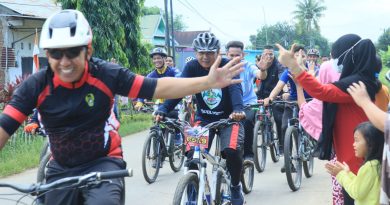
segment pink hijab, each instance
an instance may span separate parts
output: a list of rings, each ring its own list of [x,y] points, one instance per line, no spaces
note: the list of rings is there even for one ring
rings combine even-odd
[[[323,106],[322,101],[315,99],[314,98],[311,102],[305,103],[300,106],[299,116],[299,120],[302,126],[308,134],[314,138],[314,139],[318,140],[321,133],[322,127],[322,114]],[[332,60],[323,63],[320,68],[319,73],[319,81],[323,84],[331,83],[340,79],[340,73],[337,72],[336,68],[333,68],[332,64]]]

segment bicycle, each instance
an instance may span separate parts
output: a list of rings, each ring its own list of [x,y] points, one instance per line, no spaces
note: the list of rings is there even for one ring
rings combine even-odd
[[[36,203],[37,198],[53,190],[65,189],[74,188],[76,189],[97,187],[102,183],[110,183],[110,179],[117,178],[132,177],[133,173],[132,169],[127,170],[119,170],[103,172],[93,172],[80,176],[75,176],[63,178],[52,182],[47,184],[36,183],[28,184],[2,183],[0,183],[0,187],[5,187],[13,189],[21,193],[23,195],[17,200],[15,200],[16,204],[20,203],[23,204],[27,204],[21,201],[23,198],[29,195],[36,196],[32,204]],[[121,197],[121,204],[125,204],[125,196],[124,191]],[[14,194],[3,194],[6,195],[16,195]]]
[[[312,137],[308,135],[299,122],[298,117],[298,106],[296,102],[284,102],[293,106],[293,114],[292,118],[288,120],[288,126],[286,130],[284,142],[284,150],[285,170],[287,181],[289,186],[292,191],[296,191],[300,188],[301,184],[302,176],[302,166],[304,171],[306,178],[310,178],[313,174],[314,162],[314,156],[313,156],[316,144],[316,141]]]
[[[178,130],[182,136],[184,132],[183,128],[185,124],[181,120],[165,117],[163,121],[155,122],[155,125],[151,127],[149,135],[145,141],[143,148],[142,157],[142,167],[143,175],[146,181],[150,184],[155,182],[162,164],[166,157],[170,158],[169,159],[169,163],[171,168],[174,172],[178,172],[181,168],[184,162],[184,155],[185,147],[183,143],[179,144],[175,144],[174,140],[176,136]]]
[[[256,169],[259,173],[264,171],[267,157],[267,147],[269,147],[271,158],[274,163],[278,162],[280,158],[279,147],[279,138],[277,134],[276,125],[274,120],[271,106],[264,106],[263,100],[259,100],[257,104],[251,105],[253,110],[257,110],[255,120],[256,118],[254,129],[253,149],[254,155],[254,164]]]
[[[233,122],[229,119],[222,119],[222,120],[211,123],[203,127],[196,127],[188,128],[185,133],[185,141],[188,146],[193,147],[194,151],[193,158],[185,163],[184,175],[180,180],[176,188],[173,201],[173,205],[196,204],[198,205],[209,204],[230,204],[230,200],[231,192],[230,188],[231,184],[230,175],[226,166],[226,160],[221,157],[219,136],[216,133],[216,138],[215,155],[213,156],[207,151],[209,135],[209,130],[214,129],[218,129],[237,122]],[[213,166],[212,173],[212,183],[211,187],[206,173],[207,161]],[[253,176],[252,174],[251,183],[243,184],[243,186],[251,186],[245,188],[248,190],[252,190],[253,180]],[[188,169],[196,165],[197,169]]]

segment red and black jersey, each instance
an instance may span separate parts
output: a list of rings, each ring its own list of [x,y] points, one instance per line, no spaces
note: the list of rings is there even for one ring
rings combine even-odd
[[[73,166],[84,163],[100,157],[108,155],[118,157],[122,157],[122,152],[120,148],[120,139],[118,135],[114,136],[111,129],[107,129],[107,121],[110,115],[113,103],[113,99],[116,94],[133,98],[152,98],[157,84],[157,80],[136,75],[128,70],[117,65],[96,58],[92,58],[80,81],[75,83],[64,83],[54,74],[50,68],[37,72],[24,81],[16,90],[10,102],[5,108],[3,112],[0,116],[0,125],[11,136],[20,125],[32,111],[36,107],[41,115],[42,122],[49,137],[51,149],[54,157],[60,164],[67,166]]]

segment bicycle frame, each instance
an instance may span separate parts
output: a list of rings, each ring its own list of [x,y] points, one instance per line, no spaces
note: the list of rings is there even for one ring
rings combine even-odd
[[[197,175],[199,180],[199,188],[198,192],[197,205],[203,205],[203,200],[205,200],[208,205],[213,205],[216,198],[216,181],[211,187],[208,179],[206,171],[208,161],[213,166],[212,179],[214,180],[218,171],[222,171],[225,182],[229,185],[229,190],[231,185],[230,177],[226,168],[223,164],[223,160],[219,155],[220,151],[219,140],[219,136],[216,132],[216,147],[215,152],[217,153],[216,156],[211,155],[206,149],[201,149],[199,145],[194,147],[193,159],[187,162],[184,170],[184,174],[193,173]],[[218,125],[220,124],[229,123],[229,121],[218,121],[205,126],[206,130],[197,134],[197,136],[201,136],[211,129],[217,129],[222,126]],[[190,163],[194,163],[199,164],[200,170],[189,170],[188,168]]]

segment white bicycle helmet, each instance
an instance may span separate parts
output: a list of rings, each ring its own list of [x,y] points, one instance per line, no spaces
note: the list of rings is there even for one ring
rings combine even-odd
[[[40,47],[44,49],[55,48],[65,48],[83,46],[87,46],[92,43],[92,31],[87,20],[81,12],[76,10],[63,10],[59,12],[54,14],[47,19],[44,24],[42,28],[40,42]]]
[[[220,43],[219,41],[213,33],[209,32],[199,33],[198,35],[193,41],[193,48],[198,52],[215,52],[219,50],[220,48]]]
[[[160,47],[157,47],[153,49],[152,50],[149,55],[152,59],[154,55],[161,55],[163,57],[167,57],[167,53],[165,49]]]
[[[320,55],[319,51],[317,49],[313,48],[311,49],[309,49],[307,53],[307,55],[315,55],[319,57]]]

